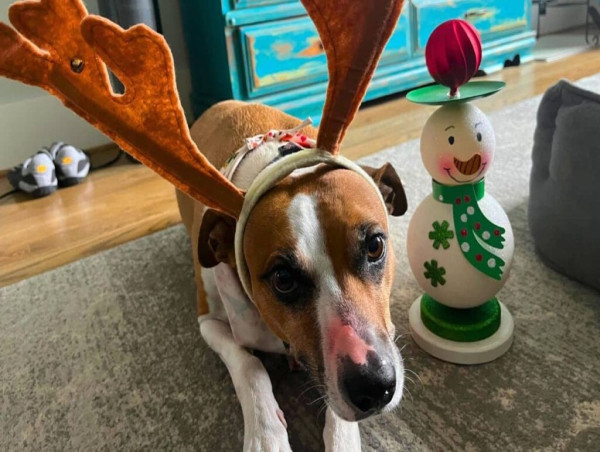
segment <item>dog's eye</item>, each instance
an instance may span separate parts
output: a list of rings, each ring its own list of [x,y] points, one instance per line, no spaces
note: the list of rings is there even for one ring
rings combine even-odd
[[[370,262],[374,262],[381,259],[385,253],[385,242],[383,236],[378,234],[368,238],[366,244],[367,248],[367,252],[368,258]]]
[[[476,136],[477,139],[480,143],[482,140],[482,135],[479,131]]]
[[[448,139],[449,144],[452,145],[454,144],[455,140],[454,136],[450,136]]]
[[[295,277],[289,269],[282,267],[274,271],[271,278],[271,282],[273,287],[275,291],[281,294],[288,294],[292,292],[297,289],[298,285]]]

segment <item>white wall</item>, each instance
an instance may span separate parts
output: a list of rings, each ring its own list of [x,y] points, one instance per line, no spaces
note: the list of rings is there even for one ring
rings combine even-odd
[[[55,141],[64,141],[85,149],[109,143],[109,139],[67,109],[59,101],[42,90],[0,77],[0,169],[11,167],[21,162],[42,146],[49,145]],[[183,105],[187,112],[191,111],[189,98],[191,89],[188,58],[182,31],[179,4],[177,0],[160,0],[161,16],[165,36],[171,47],[174,55],[178,83]],[[16,0],[0,0],[0,21],[8,22],[8,7]],[[84,0],[90,13],[98,14],[97,0]]]
[[[579,6],[559,7],[547,7],[547,14],[541,17],[540,35],[555,33],[559,31],[565,30],[577,27],[585,23],[586,15],[586,8],[584,4]],[[532,10],[532,20],[534,29],[536,29],[538,16],[537,11],[537,5],[533,5]]]

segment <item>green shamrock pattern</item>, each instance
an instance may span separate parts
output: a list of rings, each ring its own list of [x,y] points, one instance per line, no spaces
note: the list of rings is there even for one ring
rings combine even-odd
[[[438,267],[438,263],[437,260],[432,260],[429,262],[424,263],[425,270],[424,275],[426,279],[430,279],[433,287],[437,287],[438,284],[443,285],[446,283],[444,276],[446,274],[446,270],[442,267]]]
[[[441,224],[436,220],[432,225],[434,230],[429,232],[429,239],[433,240],[433,247],[437,250],[441,246],[445,250],[450,247],[449,239],[454,238],[454,232],[449,229],[450,224],[445,219]]]

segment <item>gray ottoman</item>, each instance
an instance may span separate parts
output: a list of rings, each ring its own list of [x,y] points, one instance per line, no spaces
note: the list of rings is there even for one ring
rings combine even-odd
[[[557,271],[600,290],[600,95],[577,87],[563,80],[546,91],[539,107],[533,149],[533,165],[530,184],[529,224],[537,250],[546,263]]]

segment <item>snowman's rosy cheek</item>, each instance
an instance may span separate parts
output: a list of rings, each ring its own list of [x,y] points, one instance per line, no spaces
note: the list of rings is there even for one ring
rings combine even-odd
[[[443,154],[438,157],[438,170],[440,174],[447,175],[447,172],[450,168],[450,170],[454,168],[454,160],[452,155],[447,154]]]
[[[492,157],[492,153],[488,151],[484,151],[482,154],[482,164],[486,166],[487,166],[491,163]]]

